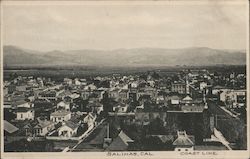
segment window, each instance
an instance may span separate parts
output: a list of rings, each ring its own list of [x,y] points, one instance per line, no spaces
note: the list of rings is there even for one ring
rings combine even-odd
[[[185,149],[185,151],[188,151],[188,149]]]
[[[178,149],[178,151],[181,151],[181,149]]]
[[[21,114],[21,118],[23,118],[23,114]]]

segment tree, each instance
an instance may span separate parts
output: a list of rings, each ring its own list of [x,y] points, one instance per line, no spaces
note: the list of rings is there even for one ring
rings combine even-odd
[[[154,136],[149,136],[151,137],[144,138],[143,142],[142,140],[143,148],[144,150],[151,151],[157,151],[164,150],[165,145],[158,137]]]
[[[155,79],[159,79],[160,77],[160,75],[158,73],[154,72],[153,71],[152,77]]]
[[[148,132],[151,134],[157,135],[161,134],[165,134],[164,122],[158,117],[157,118],[150,122],[150,124],[148,126]]]

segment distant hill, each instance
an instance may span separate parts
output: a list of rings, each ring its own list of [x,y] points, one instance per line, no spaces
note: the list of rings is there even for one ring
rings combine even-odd
[[[60,51],[56,50],[48,52],[42,52],[20,48],[15,46],[4,46],[3,48],[4,66],[23,66],[27,65],[31,66],[50,65],[48,66],[59,65],[78,65],[101,66],[173,66],[178,65],[197,66],[224,65],[241,65],[246,64],[246,54],[244,51],[226,50],[222,50],[214,49],[203,47],[197,47],[178,49],[149,48],[122,49],[110,50],[78,50]]]

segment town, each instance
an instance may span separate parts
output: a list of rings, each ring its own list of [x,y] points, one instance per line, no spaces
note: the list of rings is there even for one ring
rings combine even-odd
[[[60,79],[52,77],[35,75],[23,75],[18,72],[12,73],[5,77],[3,88],[4,104],[4,152],[83,152],[90,151],[94,152],[101,151],[179,151],[230,150],[247,150],[246,115],[246,66],[240,66],[227,72],[222,69],[189,68],[165,72],[159,69],[154,69],[136,73],[115,73],[95,75],[69,77],[65,76]]]

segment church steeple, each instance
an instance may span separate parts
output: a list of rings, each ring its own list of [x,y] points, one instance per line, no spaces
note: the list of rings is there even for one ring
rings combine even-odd
[[[189,85],[188,75],[187,73],[185,77],[186,85],[186,94],[189,95],[190,94]]]

